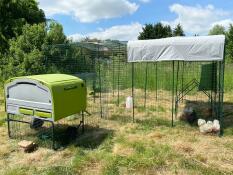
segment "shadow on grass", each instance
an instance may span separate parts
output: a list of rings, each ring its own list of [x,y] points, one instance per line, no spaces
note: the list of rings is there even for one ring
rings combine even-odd
[[[62,124],[64,125],[59,125],[59,126],[55,133],[56,134],[55,139],[55,141],[57,148],[63,147],[67,147],[71,145],[73,145],[77,147],[81,147],[87,149],[94,149],[101,145],[109,136],[112,136],[113,132],[114,131],[103,128],[96,127],[88,125],[85,125],[85,130],[83,134],[80,127],[77,131],[77,129],[76,127],[68,125],[66,125]]]
[[[94,149],[98,147],[107,139],[113,135],[113,130],[111,130],[103,128],[88,126],[86,126],[85,133],[78,138],[77,139],[75,145],[75,146],[84,148],[89,149]]]
[[[84,133],[82,133],[82,127],[78,127],[78,121],[73,123],[59,123],[55,124],[54,133],[54,143],[55,149],[64,148],[69,147],[67,146],[73,145],[85,148],[93,149],[98,147],[109,135],[112,135],[113,131],[95,126],[85,125],[84,129]],[[27,123],[11,122],[10,126],[11,130],[11,138],[18,140],[30,140],[39,145],[37,146],[48,148],[53,148],[53,137],[52,126],[50,122],[44,122],[41,126],[37,128],[33,128]],[[22,117],[18,116],[17,120],[18,119],[22,119],[20,120],[26,121],[26,119]],[[30,122],[30,120],[26,122]]]
[[[132,116],[128,115],[127,116],[125,115],[120,115],[112,114],[110,118],[107,119],[111,120],[116,121],[123,123],[126,123],[133,122],[133,120]]]
[[[216,110],[215,111],[214,110],[212,111],[211,105],[209,102],[199,101],[188,101],[188,99],[185,105],[185,109],[187,107],[192,107],[195,111],[197,115],[197,119],[198,119],[199,118],[205,119],[207,122],[208,120],[212,121],[215,119],[219,119],[217,115],[214,114]],[[224,115],[223,120],[224,134],[229,135],[233,135],[233,103],[228,102],[224,102],[223,105],[224,108],[223,117]],[[192,126],[197,126],[197,120],[196,121]],[[217,109],[218,109],[217,106],[218,107],[216,103],[216,108]]]

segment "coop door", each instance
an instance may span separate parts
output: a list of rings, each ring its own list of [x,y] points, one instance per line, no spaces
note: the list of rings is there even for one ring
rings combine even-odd
[[[206,64],[201,66],[201,74],[199,86],[199,91],[201,91],[205,90],[205,91],[209,90],[216,91],[217,87],[217,65],[216,63],[212,63],[210,64]]]

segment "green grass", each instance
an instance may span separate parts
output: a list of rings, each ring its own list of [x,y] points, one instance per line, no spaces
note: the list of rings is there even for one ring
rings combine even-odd
[[[4,109],[4,102],[3,93],[3,89],[0,88],[0,126],[2,126],[5,122],[5,112],[3,111]]]
[[[7,175],[29,175],[28,171],[29,169],[29,167],[14,167],[16,168],[8,169],[8,171],[4,174]]]
[[[102,161],[105,163],[103,170],[103,174],[121,174],[122,168],[124,171],[124,169],[128,171],[128,173],[134,173],[138,170],[141,170],[146,169],[151,167],[156,168],[162,168],[166,166],[167,165],[166,161],[168,158],[172,161],[175,157],[175,154],[169,146],[160,144],[156,145],[152,145],[151,143],[147,141],[143,142],[140,141],[132,142],[127,141],[122,135],[115,140],[115,143],[122,144],[135,150],[132,154],[126,157],[127,156],[116,155],[112,155],[109,151],[107,157],[106,155],[102,158],[106,160]]]
[[[153,118],[143,120],[139,120],[135,121],[139,124],[137,128],[137,129],[145,131],[149,131],[156,128],[158,126],[171,127],[171,121],[157,117],[153,117]]]
[[[144,89],[146,81],[146,68],[148,69],[147,84],[147,90],[156,90],[156,79],[157,81],[157,89],[161,89],[171,91],[172,89],[172,79],[173,77],[172,62],[157,62],[157,76],[156,73],[156,67],[154,63],[149,63],[147,66],[147,63],[138,63],[134,64],[134,87]],[[110,72],[110,76],[107,77],[107,82],[111,83],[116,91],[119,83],[120,88],[123,89],[131,88],[131,72],[131,64],[123,64],[125,65],[120,67],[120,71],[115,70],[113,77],[113,72]],[[201,72],[201,67],[199,62],[194,63],[186,63],[183,76],[184,84],[194,79],[200,80]],[[225,66],[225,81],[224,86],[225,92],[231,91],[233,88],[233,64],[227,63]],[[179,64],[179,83],[178,88],[181,88],[182,66],[182,61]],[[175,64],[175,80],[177,75],[177,61]],[[118,72],[120,78],[118,83]]]
[[[80,136],[75,144],[64,149],[72,151],[72,153],[67,160],[64,160],[67,164],[63,165],[63,157],[53,165],[46,163],[41,167],[32,161],[32,165],[19,165],[15,159],[18,155],[18,150],[16,149],[6,157],[8,165],[14,164],[14,167],[7,168],[3,174],[10,175],[38,174],[44,175],[67,174],[69,175],[87,173],[91,174],[95,173],[107,175],[132,174],[145,174],[150,171],[154,174],[157,174],[164,170],[177,175],[182,169],[187,174],[208,174],[213,175],[232,174],[217,164],[210,164],[206,157],[199,153],[195,154],[190,153],[189,155],[176,149],[174,143],[179,140],[182,144],[196,145],[198,149],[202,149],[203,138],[207,140],[205,143],[211,142],[211,140],[215,138],[204,135],[198,134],[196,127],[192,127],[185,123],[180,121],[175,123],[176,127],[171,128],[171,121],[167,119],[156,116],[142,120],[136,120],[132,128],[127,128],[132,120],[131,115],[130,117],[117,115],[112,115],[108,121],[99,128],[91,128],[87,129],[84,135]],[[160,63],[158,69],[159,80],[158,87],[170,90],[172,81],[171,72],[172,74],[171,63]],[[144,69],[147,64],[138,64],[135,69],[137,69],[135,77],[135,87],[139,88],[144,88],[145,78],[145,73]],[[226,65],[225,82],[225,91],[229,91],[233,89],[233,70],[230,65]],[[131,75],[130,65],[123,72],[120,80],[121,88],[131,88],[131,81],[128,81]],[[154,90],[156,78],[154,72],[154,65],[150,64],[148,69],[151,76],[148,79],[147,89]],[[220,150],[229,151],[228,154],[232,152],[233,148],[231,142],[222,144],[220,140],[218,147],[213,150],[210,146],[209,154],[214,154],[210,151]],[[167,109],[160,105],[157,109],[147,107],[149,111],[165,113]],[[225,134],[227,139],[231,138],[233,134],[233,129],[230,127],[225,129]],[[120,149],[125,149],[126,155],[122,155],[118,152],[114,152],[115,145],[121,145]],[[151,139],[148,135],[155,132],[162,134],[161,138]],[[3,128],[4,118],[5,113],[0,110],[0,127]],[[186,80],[199,76],[199,74],[192,75],[189,73]],[[0,103],[3,103],[3,94],[0,90]],[[145,111],[143,107],[137,107],[138,112]],[[113,128],[109,129],[107,124],[112,124]],[[25,160],[26,154],[19,158]],[[126,147],[133,151],[128,153]],[[120,98],[120,103],[124,101],[124,98]],[[58,154],[62,151],[58,150],[54,154]],[[165,74],[163,65],[167,68]],[[47,159],[50,160],[50,154]],[[122,111],[118,111],[119,113],[123,112],[123,108]],[[134,139],[131,140],[129,136]],[[220,139],[226,139],[224,137]]]
[[[5,122],[5,113],[3,112],[1,113],[0,114],[0,126],[3,126]]]
[[[225,67],[225,74],[224,81],[225,79],[224,84],[224,88],[225,92],[228,92],[233,90],[233,75],[232,77],[233,73],[233,68],[232,70],[233,64],[226,64]]]
[[[219,170],[218,167],[212,167],[210,166],[208,167],[204,165],[199,162],[198,162],[194,159],[190,159],[184,158],[179,161],[180,167],[190,171],[195,172],[199,174],[212,175],[225,175],[226,173],[226,172]]]
[[[65,175],[63,174],[68,175],[73,175],[74,173],[74,172],[71,167],[61,166],[53,166],[43,169],[41,174],[50,175]]]
[[[196,130],[192,127],[181,122],[177,127],[173,128],[170,127],[170,121],[165,119],[156,118],[134,123],[134,132],[128,132],[125,130],[116,129],[115,131],[98,129],[92,128],[88,128],[85,134],[79,137],[77,144],[67,147],[66,149],[71,151],[72,155],[68,159],[69,164],[64,164],[57,162],[53,164],[48,164],[42,167],[37,167],[37,164],[17,166],[8,169],[5,174],[10,175],[32,174],[45,175],[65,174],[69,175],[78,174],[92,174],[96,172],[98,174],[109,175],[132,174],[144,174],[148,173],[155,174],[161,172],[161,171],[170,172],[170,174],[179,174],[180,170],[187,172],[184,174],[208,174],[213,175],[230,174],[226,171],[217,166],[212,166],[203,155],[199,154],[189,155],[188,157],[183,153],[176,150],[174,145],[170,143],[169,139],[165,140],[160,140],[164,138],[156,138],[159,140],[152,140],[145,136],[150,133],[158,132],[164,135],[165,139],[171,135],[179,140],[185,139],[185,142],[189,142],[192,144],[196,144],[200,141],[194,137],[202,138],[198,136],[188,137]],[[230,144],[223,145],[228,149],[232,150]],[[122,149],[125,149],[126,156],[121,154]],[[121,145],[117,151],[115,151],[116,145]],[[189,141],[189,138],[195,138],[195,140]],[[120,126],[126,125],[120,122],[119,122]],[[58,150],[52,154],[59,154]],[[118,122],[117,120],[108,122]],[[127,151],[127,148],[131,150],[131,152]],[[181,133],[190,133],[187,135]],[[46,160],[50,160],[49,156]],[[141,139],[136,139],[138,137]]]
[[[110,118],[109,119],[109,120],[113,120],[123,123],[132,122],[133,121],[132,116],[121,116],[116,114],[112,114]]]

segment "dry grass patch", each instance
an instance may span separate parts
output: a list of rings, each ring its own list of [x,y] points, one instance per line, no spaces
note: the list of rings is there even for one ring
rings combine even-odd
[[[189,155],[193,154],[194,150],[190,144],[186,143],[178,143],[175,145],[175,149],[178,151],[182,153],[189,154]]]
[[[124,98],[121,99],[120,110],[115,104],[109,105],[109,115],[114,114],[114,118],[100,119],[98,113],[94,114],[87,119],[91,127],[87,127],[85,134],[79,137],[73,145],[67,147],[63,150],[53,151],[54,150],[39,147],[39,149],[32,153],[26,154],[19,150],[13,140],[8,139],[6,126],[0,126],[0,174],[6,174],[7,172],[13,174],[38,174],[97,174],[146,174],[150,175],[159,174],[163,175],[178,174],[190,175],[203,174],[233,174],[233,134],[219,138],[218,136],[204,135],[200,134],[197,127],[192,127],[182,122],[176,122],[174,128],[171,127],[171,111],[170,93],[166,91],[160,91],[160,98],[156,101],[153,92],[148,91],[147,106],[146,111],[143,105],[143,91],[136,90],[135,93],[139,99],[135,113],[135,119],[136,123],[132,123],[132,111],[124,109],[125,98],[129,95],[130,90],[120,91]],[[191,100],[200,100],[202,96],[187,96]],[[185,102],[180,105],[179,112],[185,107]],[[226,98],[232,99],[226,95]],[[110,100],[113,96],[109,96]]]
[[[166,137],[166,135],[161,133],[157,131],[153,132],[152,132],[147,135],[148,139],[156,140],[161,139],[165,137]]]
[[[134,153],[134,149],[133,148],[126,145],[119,144],[115,144],[113,148],[113,154],[121,156],[129,156],[133,154]]]

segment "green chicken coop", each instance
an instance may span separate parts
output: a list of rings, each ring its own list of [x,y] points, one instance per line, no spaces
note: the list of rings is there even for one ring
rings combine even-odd
[[[38,121],[48,121],[52,123],[57,121],[68,116],[75,114],[82,113],[86,110],[87,102],[87,92],[86,87],[84,81],[74,76],[63,74],[46,74],[42,75],[38,75],[19,77],[13,78],[7,81],[5,85],[5,108],[8,115],[16,115],[29,116]],[[8,118],[8,125],[14,120]],[[83,117],[80,123],[84,124]],[[10,130],[9,133],[10,136]]]

